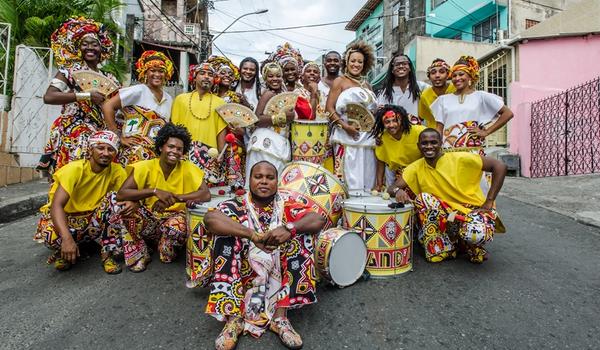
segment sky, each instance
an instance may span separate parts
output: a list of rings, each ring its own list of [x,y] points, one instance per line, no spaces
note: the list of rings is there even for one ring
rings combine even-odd
[[[209,30],[215,35],[233,22],[236,17],[265,8],[270,10],[266,13],[247,16],[238,21],[223,34],[215,40],[214,44],[224,52],[237,65],[244,57],[251,56],[260,61],[266,58],[265,51],[270,52],[274,51],[277,46],[287,41],[295,48],[299,49],[304,59],[314,60],[326,52],[332,50],[343,52],[347,44],[355,38],[355,32],[343,30],[346,24],[268,32],[232,33],[227,32],[268,28],[298,26],[343,21],[349,21],[365,3],[366,0],[232,0],[215,0],[214,5],[216,10],[209,10]],[[213,46],[213,54],[220,54],[218,50]]]

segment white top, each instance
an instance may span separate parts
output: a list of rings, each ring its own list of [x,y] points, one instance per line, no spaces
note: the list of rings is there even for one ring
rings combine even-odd
[[[400,106],[404,108],[408,113],[413,115],[418,116],[418,112],[419,98],[418,98],[413,101],[413,97],[410,91],[410,86],[407,86],[406,90],[403,92],[399,86],[393,86],[393,100],[391,101],[386,97],[383,90],[380,93],[377,98],[377,104],[380,105],[391,104]],[[425,89],[430,86],[430,85],[422,81],[417,81],[417,84],[421,92]]]
[[[258,102],[258,96],[257,96],[255,83],[253,84],[251,88],[243,91],[242,87],[242,83],[240,81],[236,87],[235,92],[239,93],[245,96],[247,101],[252,105],[252,108],[255,112]]]
[[[173,99],[167,92],[163,90],[163,94],[161,102],[157,101],[154,95],[146,84],[139,84],[124,88],[119,90],[119,96],[121,100],[121,104],[123,107],[128,106],[138,106],[155,112],[168,122],[170,118]]]
[[[321,80],[320,80],[318,84],[318,90],[322,92],[322,96],[323,94],[326,100],[327,98],[330,90],[330,86],[329,86]]]
[[[482,91],[476,91],[465,96],[463,103],[459,103],[459,96],[455,94],[447,94],[440,96],[432,103],[431,108],[432,113],[436,121],[445,125],[445,128],[458,124],[470,121],[475,121],[482,125],[492,121],[497,114],[504,105],[503,100],[497,95]]]
[[[371,90],[359,87],[351,87],[341,92],[336,102],[336,111],[342,120],[347,122],[346,105],[351,102],[360,103],[367,107],[369,110],[374,111],[377,106],[375,101],[376,99],[374,94]],[[375,147],[375,139],[371,137],[370,132],[359,132],[359,138],[355,139],[348,135],[346,131],[340,128],[335,128],[331,136],[331,141],[334,143],[338,143],[346,145],[357,146]]]

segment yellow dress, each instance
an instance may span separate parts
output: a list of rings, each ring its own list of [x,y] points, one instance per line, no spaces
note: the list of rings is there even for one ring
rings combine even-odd
[[[190,133],[193,142],[199,142],[211,147],[217,148],[217,135],[227,127],[226,123],[217,113],[214,109],[226,103],[221,98],[213,94],[205,94],[201,101],[198,97],[198,93],[194,91],[190,93],[180,94],[174,99],[171,115],[171,122],[184,125]]]
[[[125,170],[118,163],[112,163],[100,172],[95,174],[92,170],[90,162],[86,159],[72,161],[61,168],[53,175],[54,181],[48,195],[49,199],[48,203],[41,208],[41,212],[48,212],[54,196],[59,185],[69,194],[69,199],[64,209],[67,214],[90,212],[97,208],[100,203],[107,193],[113,191],[118,191],[127,177]]]
[[[133,171],[133,177],[139,190],[147,188],[155,188],[177,194],[185,194],[197,191],[200,187],[204,178],[204,172],[192,163],[188,161],[180,161],[166,179],[160,166],[160,158],[156,158],[149,160],[141,161],[127,166],[127,172],[130,176]],[[152,208],[153,204],[159,199],[155,196],[151,196],[143,200],[144,204],[147,208]],[[168,211],[185,211],[185,203],[177,203],[165,210]]]
[[[433,195],[445,202],[454,210],[467,214],[472,210],[465,206],[480,207],[484,203],[486,199],[480,186],[480,182],[483,172],[482,168],[483,162],[481,155],[466,152],[454,152],[443,154],[438,160],[435,167],[432,167],[422,158],[416,161],[405,168],[402,177],[409,187],[415,194],[428,193]]]
[[[432,128],[436,128],[436,122],[434,117],[430,108],[431,104],[439,97],[435,92],[432,87],[429,87],[424,90],[421,93],[419,104],[419,116],[425,120],[427,126]],[[455,93],[456,89],[452,83],[449,83],[446,89],[445,94]]]
[[[404,168],[416,160],[423,156],[417,146],[419,134],[427,127],[420,125],[412,125],[408,134],[403,133],[400,140],[395,139],[387,130],[383,133],[381,138],[382,144],[376,147],[375,152],[377,159],[385,163],[391,171],[395,171]]]

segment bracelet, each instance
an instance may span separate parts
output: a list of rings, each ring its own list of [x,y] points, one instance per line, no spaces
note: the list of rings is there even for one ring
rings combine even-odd
[[[77,92],[75,93],[76,101],[91,101],[91,93],[89,92]]]

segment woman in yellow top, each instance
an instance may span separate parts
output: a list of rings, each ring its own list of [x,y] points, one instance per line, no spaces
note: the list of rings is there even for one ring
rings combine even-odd
[[[204,172],[190,162],[182,159],[184,155],[189,149],[191,141],[189,132],[182,126],[168,123],[158,132],[155,142],[158,158],[138,162],[128,166],[127,171],[129,176],[117,194],[117,200],[140,201],[142,205],[133,215],[121,218],[128,231],[123,238],[123,243],[126,265],[134,272],[144,271],[150,259],[145,240],[158,240],[158,248],[161,262],[170,263],[175,259],[175,247],[183,245],[187,238],[188,232],[185,209],[187,204],[191,206],[195,202],[202,202],[210,200],[210,193],[204,181]]]
[[[375,190],[381,190],[388,185],[394,183],[395,179],[401,175],[404,168],[422,156],[417,146],[418,138],[421,131],[425,129],[425,126],[419,125],[413,125],[410,121],[408,114],[404,108],[396,105],[385,105],[379,108],[375,115],[376,121],[375,125],[372,131],[372,135],[376,138],[382,140],[375,150],[375,154],[377,159],[376,180]]]
[[[174,100],[171,115],[171,121],[175,124],[180,124],[186,127],[191,135],[191,143],[188,155],[188,159],[206,173],[207,183],[211,186],[224,185],[223,174],[223,166],[226,162],[217,160],[214,150],[209,152],[212,147],[219,152],[225,147],[226,123],[214,110],[225,103],[221,98],[211,92],[216,78],[216,73],[213,67],[208,63],[201,63],[194,68],[194,76],[196,88],[193,92],[178,95]]]

